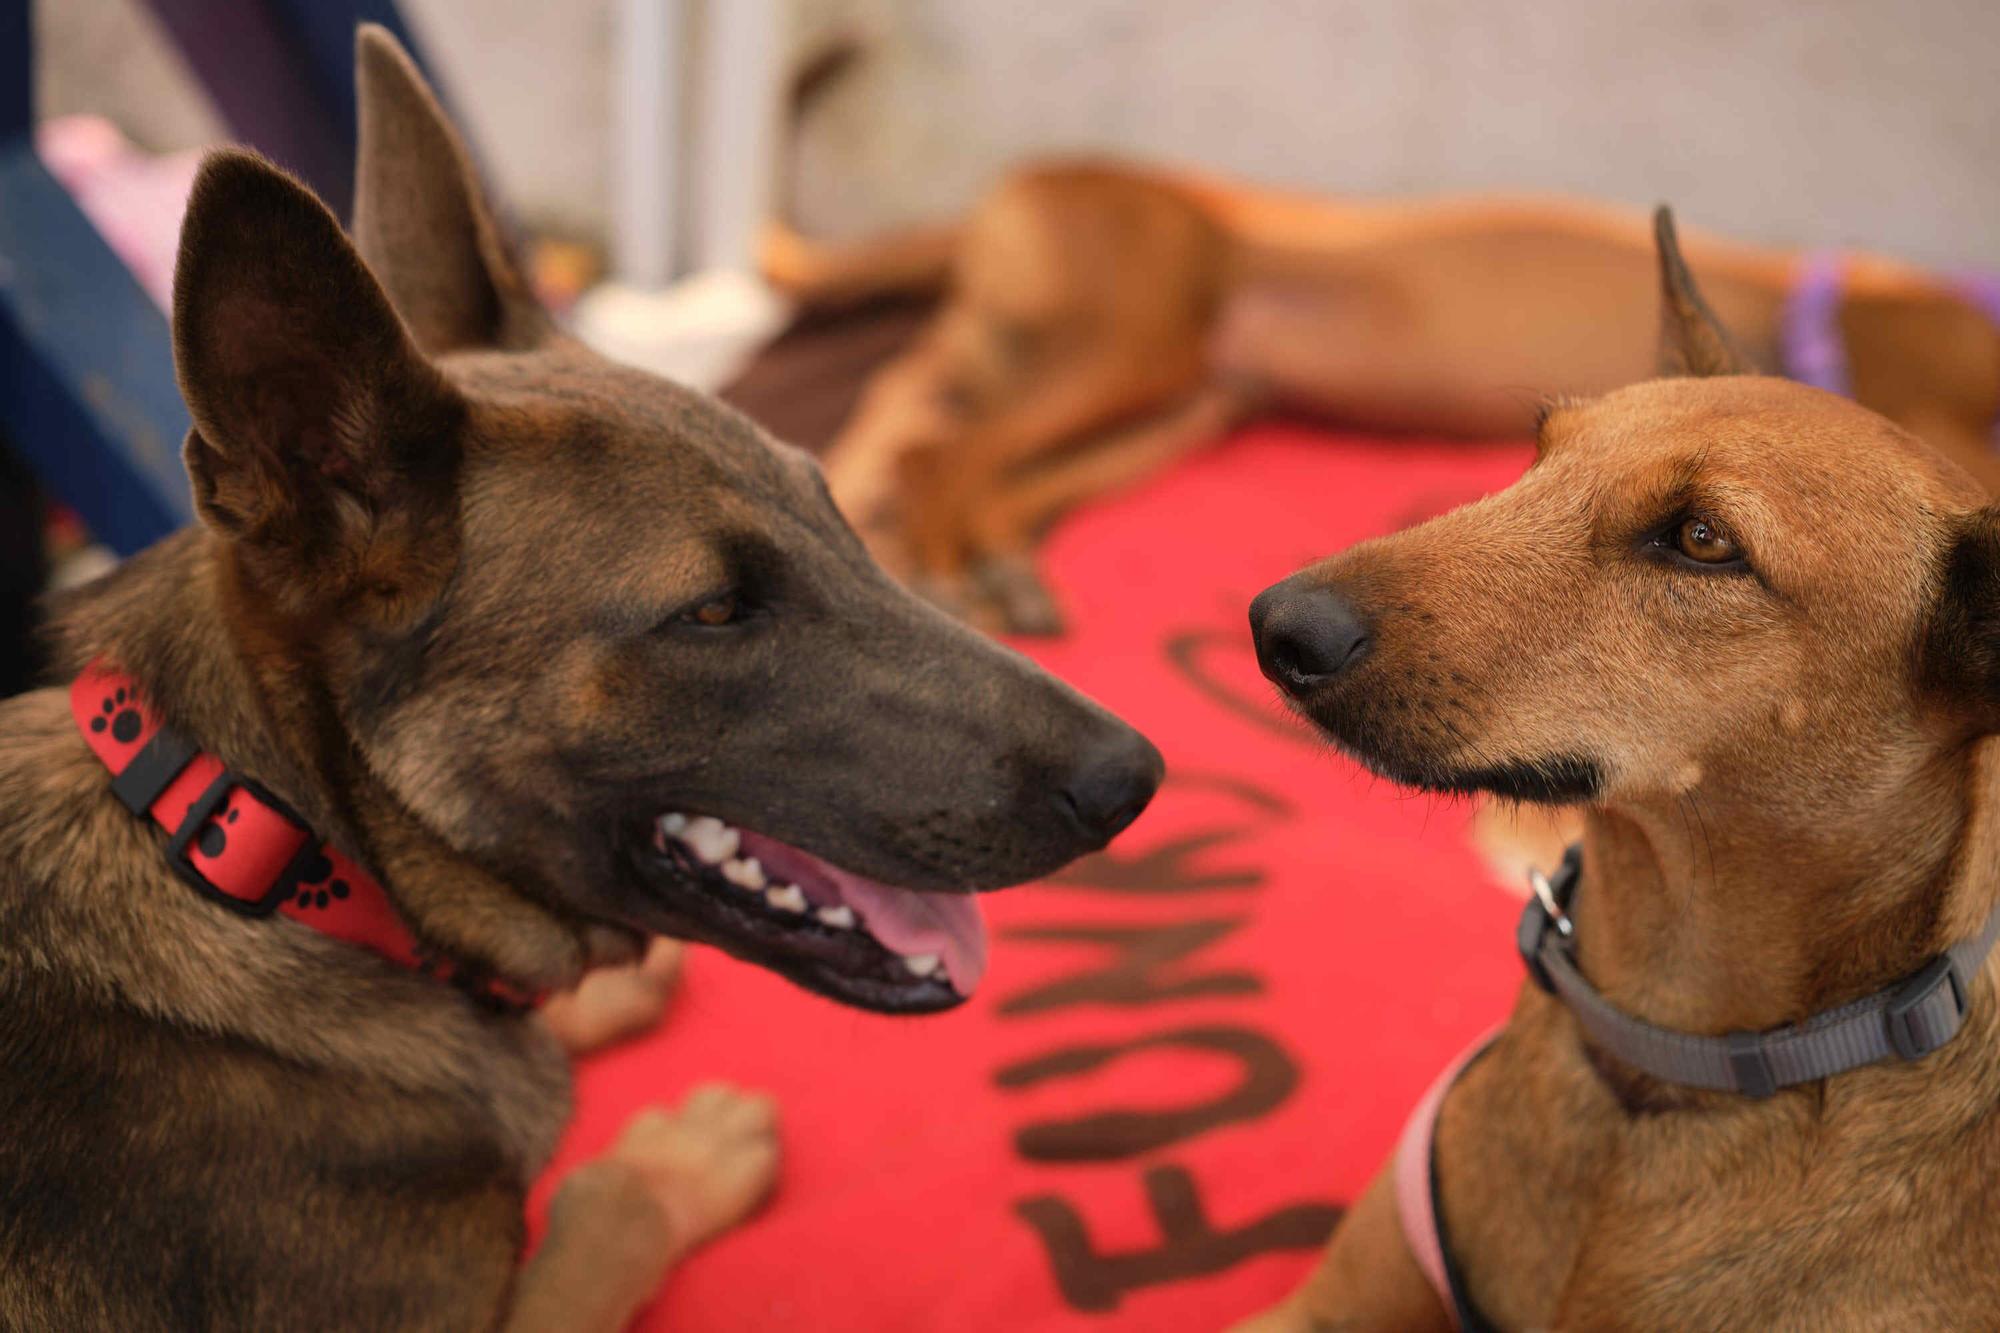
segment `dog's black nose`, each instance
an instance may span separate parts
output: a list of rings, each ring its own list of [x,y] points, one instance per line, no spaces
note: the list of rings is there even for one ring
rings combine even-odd
[[[1262,673],[1290,694],[1301,697],[1365,658],[1371,643],[1367,625],[1349,601],[1338,592],[1323,585],[1295,586],[1291,579],[1266,589],[1250,605],[1250,624]]]
[[[1088,747],[1069,781],[1058,791],[1057,800],[1086,834],[1108,840],[1134,821],[1153,797],[1164,775],[1164,760],[1156,748],[1139,733],[1121,724],[1114,733]]]

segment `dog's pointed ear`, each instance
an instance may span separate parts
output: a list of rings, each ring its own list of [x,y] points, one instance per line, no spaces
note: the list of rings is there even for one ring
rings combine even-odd
[[[1937,603],[1922,639],[1920,654],[1921,678],[1934,693],[1967,709],[1982,731],[2000,731],[2000,506],[1989,506],[1960,519],[1944,560]]]
[[[1754,373],[1753,369],[1697,288],[1680,251],[1672,210],[1661,204],[1654,213],[1654,229],[1661,284],[1661,330],[1657,371],[1660,377],[1699,377]]]
[[[379,278],[422,349],[431,354],[471,347],[529,348],[553,334],[553,323],[527,286],[485,197],[467,151],[409,55],[384,28],[364,24],[355,39],[359,133],[352,232],[363,257]]]
[[[421,530],[454,501],[463,401],[413,345],[396,313],[330,212],[308,189],[255,154],[228,149],[210,155],[198,173],[184,218],[175,278],[173,336],[178,379],[194,423],[183,450],[199,511],[207,524],[262,560],[308,571],[318,584],[360,577],[379,587],[394,575],[362,568],[378,557],[384,531]]]

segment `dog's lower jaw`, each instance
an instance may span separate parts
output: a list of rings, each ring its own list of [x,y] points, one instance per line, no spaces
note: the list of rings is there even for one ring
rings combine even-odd
[[[1606,765],[1583,752],[1557,752],[1473,761],[1426,753],[1328,707],[1300,705],[1295,709],[1350,757],[1377,776],[1424,793],[1445,796],[1484,796],[1539,805],[1562,806],[1590,803],[1602,798],[1607,782]]]
[[[1341,748],[1376,775],[1426,794],[1457,797],[1488,796],[1510,801],[1549,806],[1570,806],[1593,802],[1601,796],[1604,786],[1603,768],[1587,756],[1562,754],[1510,759],[1498,763],[1461,766],[1435,760],[1384,756],[1362,751],[1343,742]]]
[[[460,966],[491,974],[524,992],[537,993],[568,989],[593,967],[635,959],[644,946],[641,934],[626,924],[593,919],[563,906],[553,893],[525,891],[539,880],[531,873],[511,873],[455,846],[385,788],[361,774],[348,787],[376,870],[383,877],[397,908],[424,941]]]
[[[1532,758],[1513,759],[1496,764],[1464,767],[1420,767],[1391,769],[1372,763],[1371,769],[1405,785],[1433,794],[1466,796],[1483,795],[1538,805],[1564,806],[1588,803],[1599,799],[1605,785],[1601,765],[1586,756],[1558,754]]]

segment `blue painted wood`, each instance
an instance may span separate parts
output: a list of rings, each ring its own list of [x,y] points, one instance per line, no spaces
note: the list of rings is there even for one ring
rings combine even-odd
[[[236,139],[250,145],[309,184],[338,213],[344,214],[350,200],[354,155],[354,128],[325,98],[294,37],[279,16],[251,0],[219,4],[211,0],[150,0],[151,7]]]
[[[357,128],[353,52],[355,28],[362,22],[376,22],[392,31],[413,53],[417,50],[393,0],[203,0],[147,0],[235,136],[304,179],[340,217],[350,212]]]
[[[33,125],[33,72],[30,36],[30,0],[0,0],[0,140],[27,134]]]
[[[309,78],[346,138],[351,158],[358,120],[354,78],[354,32],[362,23],[375,23],[388,29],[426,70],[427,78],[432,75],[393,0],[260,0],[265,10],[291,35]]]
[[[194,511],[179,453],[189,422],[174,379],[167,321],[22,137],[0,143],[0,425],[54,494],[80,513],[97,538],[122,554],[131,554],[188,522]]]
[[[31,0],[0,0],[0,425],[54,494],[79,512],[98,538],[122,554],[133,553],[193,519],[192,503],[179,453],[189,422],[174,379],[168,322],[33,152]],[[360,21],[380,22],[416,50],[392,0],[150,0],[237,133],[298,173],[343,214],[350,199],[354,152],[353,31]]]

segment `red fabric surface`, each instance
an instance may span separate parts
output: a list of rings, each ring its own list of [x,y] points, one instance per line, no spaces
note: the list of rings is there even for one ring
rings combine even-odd
[[[1527,462],[1526,449],[1377,441],[1269,424],[1250,429],[1139,490],[1080,513],[1056,534],[1045,557],[1074,631],[1029,652],[1148,732],[1168,758],[1169,786],[1108,854],[1045,884],[986,898],[995,959],[979,996],[948,1016],[899,1021],[841,1009],[721,956],[699,950],[669,1021],[655,1036],[596,1057],[580,1070],[576,1119],[534,1205],[564,1170],[604,1147],[632,1111],[717,1076],[776,1093],[784,1116],[783,1184],[769,1210],[677,1271],[642,1328],[687,1330],[1216,1329],[1278,1298],[1309,1269],[1334,1207],[1357,1196],[1391,1149],[1404,1118],[1439,1068],[1506,1010],[1521,974],[1510,943],[1519,901],[1496,888],[1465,839],[1469,809],[1413,796],[1371,778],[1283,717],[1250,656],[1244,609],[1256,591],[1314,557],[1503,488]],[[1127,995],[1050,991],[1065,978],[1101,976],[1121,955],[1113,943],[1192,951],[1142,970]],[[1077,927],[1133,932],[1086,941],[1051,934]]]

